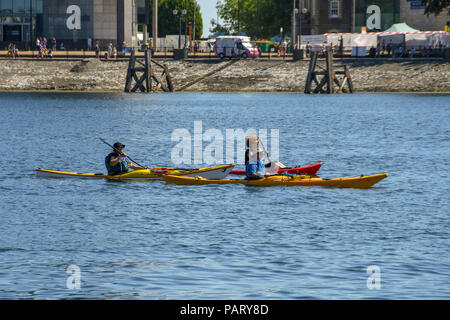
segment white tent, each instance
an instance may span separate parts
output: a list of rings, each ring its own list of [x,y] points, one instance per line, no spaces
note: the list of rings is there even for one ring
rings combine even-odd
[[[410,49],[414,47],[417,49],[425,47],[430,47],[434,48],[443,47],[450,47],[450,33],[446,32],[418,32],[414,33],[405,33],[405,42],[406,48]]]
[[[416,32],[420,32],[420,30],[415,29],[409,26],[405,23],[395,23],[397,24],[393,24],[391,27],[384,31],[384,33],[398,33],[396,32],[405,33]]]
[[[377,43],[378,37],[376,33],[367,33],[365,34],[352,34],[351,41],[351,46],[354,47],[368,47],[368,48],[377,46]]]
[[[380,44],[383,42],[384,39],[386,46],[390,43],[394,46],[403,46],[403,45],[405,42],[405,34],[403,33],[385,33],[381,32],[383,33],[378,33],[378,40]]]
[[[339,50],[340,43],[340,39],[342,38],[342,42],[343,50],[350,50],[352,46],[352,34],[350,33],[330,33],[325,35],[327,35],[327,42],[333,44],[333,46],[337,49],[335,50]]]
[[[325,35],[302,35],[301,38],[301,47],[304,48],[308,43],[308,41],[312,49],[312,51],[320,51],[320,49],[323,44],[323,43],[327,41],[327,36]]]

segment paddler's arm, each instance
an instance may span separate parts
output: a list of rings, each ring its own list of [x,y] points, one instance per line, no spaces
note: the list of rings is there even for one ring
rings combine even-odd
[[[269,154],[267,151],[266,154],[267,159],[269,159],[270,162],[266,164],[265,165],[266,168],[268,168],[272,166],[272,161],[271,163],[269,156],[268,158],[269,155]]]
[[[146,169],[145,167],[139,166],[132,163],[130,163],[130,168],[134,170]]]
[[[110,162],[110,166],[113,167],[119,163],[121,158],[123,157],[127,157],[128,156],[124,153],[121,153],[120,155],[114,158],[111,158]]]

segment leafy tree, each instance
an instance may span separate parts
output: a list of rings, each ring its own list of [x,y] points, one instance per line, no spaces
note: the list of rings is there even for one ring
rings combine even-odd
[[[450,7],[450,0],[422,0],[422,5],[426,5],[425,12],[425,14],[429,15],[430,14],[438,15],[442,12],[444,8]]]
[[[212,24],[216,28],[222,28],[227,30],[231,33],[237,34],[239,30],[254,38],[269,38],[275,35],[279,35],[281,26],[286,34],[290,34],[291,30],[292,4],[292,0],[280,0],[276,1],[272,0],[222,0],[217,2],[216,6],[219,16],[223,21],[222,25]]]
[[[158,0],[158,37],[164,37],[167,35],[172,35],[179,34],[179,18],[173,15],[173,10],[178,10],[178,14],[179,16],[184,8],[185,10],[185,0]],[[195,9],[196,10],[195,15],[196,22],[195,29],[196,37],[197,39],[201,37],[203,32],[203,20],[200,11],[200,7],[195,0],[187,0],[187,16],[188,22],[194,20],[194,3],[196,4]],[[181,34],[185,35],[185,16],[182,15],[181,22]],[[152,15],[152,1],[150,1],[150,22]]]
[[[208,30],[213,34],[217,33],[221,33],[228,34],[229,32],[229,28],[225,26],[218,23],[215,19],[211,19],[211,25],[212,27]]]

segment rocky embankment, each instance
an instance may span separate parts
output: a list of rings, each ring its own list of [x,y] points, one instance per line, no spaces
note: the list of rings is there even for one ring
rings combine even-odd
[[[309,64],[309,60],[295,62],[286,60],[247,60],[233,61],[197,61],[193,60],[179,61],[168,60],[159,62],[167,65],[176,91],[207,92],[303,92]],[[128,61],[101,61],[97,59],[86,61],[17,60],[3,59],[0,63],[0,90],[63,90],[86,91],[124,91]],[[450,92],[450,62],[443,60],[431,60],[348,59],[334,61],[338,65],[345,64],[349,67],[355,91],[360,92]],[[163,71],[155,66],[157,76]],[[322,61],[318,63],[324,65]]]

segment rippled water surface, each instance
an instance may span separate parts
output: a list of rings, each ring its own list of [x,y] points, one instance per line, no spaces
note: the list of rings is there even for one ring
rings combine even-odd
[[[409,299],[450,298],[449,217],[450,169],[450,100],[448,95],[383,94],[323,95],[279,94],[167,94],[0,93],[2,155],[0,181],[0,298],[52,299],[69,298],[106,299]],[[280,134],[280,160],[287,165],[310,164],[323,160],[320,177],[329,178],[388,172],[390,176],[369,190],[293,187],[256,188],[239,185],[175,186],[162,182],[113,182],[101,180],[38,178],[33,171],[36,167],[82,172],[104,172],[104,157],[110,150],[98,139],[121,140],[132,158],[146,165],[171,165],[172,131],[182,127],[193,133],[194,121],[202,120],[203,130],[218,129],[225,135],[225,129],[278,129]],[[81,271],[81,289],[68,289],[68,265],[77,265]],[[369,290],[367,267],[377,265],[381,273],[381,289]]]

